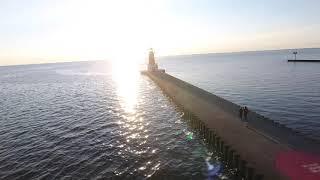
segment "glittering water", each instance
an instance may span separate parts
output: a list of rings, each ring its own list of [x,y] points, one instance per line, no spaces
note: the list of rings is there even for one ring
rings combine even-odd
[[[308,136],[320,140],[320,63],[288,63],[287,59],[293,59],[292,51],[286,50],[278,51],[247,52],[239,53],[213,54],[200,55],[181,56],[161,58],[159,62],[160,66],[165,68],[168,73],[182,79],[208,91],[241,105],[245,105],[263,115],[273,119],[299,131]],[[297,58],[302,59],[320,59],[320,49],[300,49]]]
[[[151,80],[139,75],[138,71],[130,71],[122,72],[108,63],[98,62],[83,62],[79,63],[70,63],[39,65],[0,67],[0,179],[96,179],[124,178],[131,179],[159,178],[182,179],[206,179],[212,172],[213,167],[219,166],[219,161],[207,149],[203,143],[182,118],[182,114]],[[229,172],[225,171],[219,171],[217,179],[225,179]]]

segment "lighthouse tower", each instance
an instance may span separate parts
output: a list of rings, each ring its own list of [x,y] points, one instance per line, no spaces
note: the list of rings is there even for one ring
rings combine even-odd
[[[149,49],[149,55],[147,71],[141,71],[142,74],[148,74],[148,72],[156,72],[165,73],[165,70],[163,69],[158,69],[158,66],[156,62],[155,63],[154,50],[152,49],[153,48]]]
[[[155,62],[154,52],[152,48],[149,50],[149,60],[148,67],[148,71],[158,71],[158,66]]]

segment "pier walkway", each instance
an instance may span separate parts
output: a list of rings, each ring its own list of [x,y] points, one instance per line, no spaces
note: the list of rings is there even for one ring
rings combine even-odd
[[[209,130],[213,131],[223,139],[224,144],[229,146],[243,159],[247,162],[246,166],[254,168],[259,173],[263,174],[265,179],[288,179],[279,173],[275,166],[275,161],[278,154],[284,152],[295,150],[311,153],[319,153],[320,147],[319,142],[305,138],[294,131],[280,124],[262,116],[250,110],[248,117],[249,127],[245,126],[238,116],[238,111],[240,106],[217,96],[165,73],[153,72],[142,72],[148,76],[176,103],[184,109],[191,112],[201,120]]]

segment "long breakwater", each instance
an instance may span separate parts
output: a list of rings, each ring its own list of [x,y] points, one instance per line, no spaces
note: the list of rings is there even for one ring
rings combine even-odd
[[[238,116],[239,105],[233,103],[165,73],[144,71],[143,73],[152,79],[181,109],[185,114],[185,118],[190,124],[194,128],[200,133],[209,147],[219,152],[224,163],[231,168],[236,169],[234,179],[240,179],[242,178],[251,180],[270,179],[288,179],[279,173],[275,166],[275,161],[279,153],[290,151],[301,151],[315,153],[319,152],[320,147],[319,143],[314,140],[305,138],[295,131],[285,126],[252,111],[251,110],[248,117],[249,127],[245,126],[240,120]]]

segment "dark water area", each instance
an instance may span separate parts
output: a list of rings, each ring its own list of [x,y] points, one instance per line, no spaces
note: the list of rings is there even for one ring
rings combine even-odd
[[[293,59],[293,50],[279,50],[275,51],[247,52],[196,55],[176,56],[160,58],[159,63],[161,67],[165,68],[168,73],[217,95],[240,105],[247,106],[251,109],[263,115],[297,130],[303,134],[312,138],[320,140],[320,63],[297,63],[287,62],[288,59]],[[320,59],[320,49],[299,49],[297,59]]]
[[[219,158],[207,149],[204,143],[182,118],[183,114],[177,108],[149,78],[140,75],[137,70],[122,72],[105,62],[81,62],[77,63],[68,63],[20,66],[0,67],[0,179],[148,179],[208,179],[212,168],[220,165]],[[221,170],[214,179],[227,179],[231,171]]]

